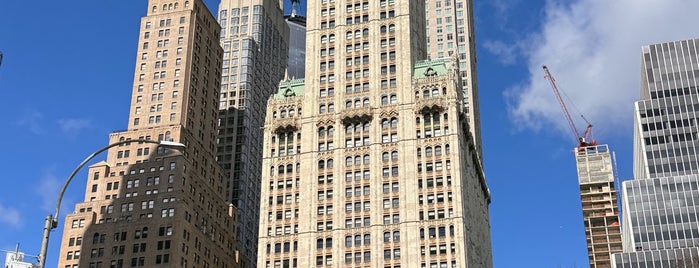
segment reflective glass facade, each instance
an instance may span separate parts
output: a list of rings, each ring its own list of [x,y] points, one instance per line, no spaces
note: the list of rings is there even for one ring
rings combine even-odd
[[[699,162],[696,155],[699,147],[696,124],[699,108],[699,92],[696,85],[699,80],[699,39],[695,39],[651,45],[642,47],[641,100],[635,103],[634,174],[636,180],[623,182],[623,240],[624,252],[613,256],[613,267],[699,267],[699,222],[697,218],[697,208],[699,201]]]

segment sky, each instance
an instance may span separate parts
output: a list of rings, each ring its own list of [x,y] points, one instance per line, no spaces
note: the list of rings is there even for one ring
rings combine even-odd
[[[562,268],[587,267],[587,256],[573,151],[575,141],[540,66],[548,65],[567,101],[579,130],[585,126],[578,115],[583,114],[594,126],[594,138],[615,150],[620,180],[632,179],[632,128],[633,102],[639,98],[641,46],[656,43],[699,37],[698,0],[492,0],[474,2],[481,115],[485,170],[492,196],[490,208],[492,243],[495,268],[544,267]],[[0,50],[5,54],[0,70],[0,120],[5,125],[0,132],[1,169],[0,206],[0,249],[11,250],[19,242],[20,249],[30,255],[38,254],[45,216],[53,212],[60,187],[73,168],[92,152],[106,145],[109,132],[126,129],[136,54],[139,21],[146,11],[145,1],[39,1],[0,1]],[[82,171],[71,184],[63,200],[61,215],[67,214],[84,195],[86,174]],[[53,231],[46,267],[56,267],[63,223],[61,217],[58,229]],[[204,0],[212,10],[217,10],[218,0]]]

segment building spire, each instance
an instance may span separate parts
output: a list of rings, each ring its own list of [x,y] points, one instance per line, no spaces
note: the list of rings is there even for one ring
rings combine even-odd
[[[292,17],[296,17],[297,13],[297,9],[299,4],[300,4],[300,0],[291,0],[292,4],[291,18]]]

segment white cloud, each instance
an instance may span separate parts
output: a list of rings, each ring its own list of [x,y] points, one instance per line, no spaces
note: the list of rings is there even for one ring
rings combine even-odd
[[[90,126],[90,121],[86,119],[74,118],[64,118],[57,121],[61,130],[67,135],[71,137],[76,137],[80,131]]]
[[[55,211],[56,201],[60,190],[62,186],[62,182],[54,175],[52,173],[52,167],[51,169],[44,171],[42,176],[39,181],[35,189],[41,200],[41,207],[44,211],[53,213]]]
[[[526,58],[530,78],[521,84],[513,86],[504,94],[509,104],[508,111],[515,124],[524,128],[537,130],[543,127],[555,127],[568,134],[568,127],[550,86],[544,76],[541,65],[548,65],[559,86],[571,99],[566,101],[579,129],[584,127],[573,104],[595,125],[596,132],[611,135],[620,128],[627,128],[622,135],[629,135],[633,112],[633,102],[639,98],[641,46],[651,44],[699,37],[699,16],[695,15],[699,7],[699,0],[575,0],[562,5],[560,0],[547,2],[541,30],[512,46],[520,48],[521,57]]]
[[[40,112],[34,109],[25,109],[20,117],[17,121],[17,125],[21,127],[25,127],[29,129],[33,134],[43,134],[43,129],[40,122],[43,116]]]
[[[500,41],[496,41],[488,40],[483,43],[483,47],[491,53],[497,56],[502,64],[506,65],[510,65],[515,64],[518,57],[519,50],[517,45],[513,45]]]
[[[40,207],[44,212],[53,214],[55,212],[57,199],[61,189],[65,181],[65,179],[56,176],[54,171],[55,167],[50,167],[44,170],[35,188],[35,193],[40,197]],[[72,207],[75,203],[75,198],[67,193],[62,199],[60,210],[59,212],[61,217],[73,212]],[[79,180],[78,176],[73,178],[72,186],[76,185],[76,179]],[[60,218],[58,223],[61,223]]]
[[[10,207],[6,207],[1,204],[0,205],[0,223],[4,223],[13,226],[19,226],[21,222],[21,215],[18,210],[15,209]]]

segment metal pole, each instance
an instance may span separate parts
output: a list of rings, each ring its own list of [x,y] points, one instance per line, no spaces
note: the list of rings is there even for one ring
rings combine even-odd
[[[48,247],[50,232],[53,228],[53,218],[51,214],[50,214],[46,216],[46,218],[45,225],[43,231],[43,236],[42,241],[41,250],[38,257],[39,263],[39,267],[43,268],[44,266],[45,268],[45,263],[46,255]]]
[[[44,226],[42,242],[39,256],[38,257],[40,268],[44,268],[45,266],[46,255],[48,248],[50,233],[51,230],[56,228],[58,223],[61,202],[64,194],[69,184],[82,167],[99,154],[113,147],[132,142],[159,144],[162,142],[151,140],[124,140],[106,146],[98,150],[91,154],[76,167],[70,175],[63,185],[61,190],[57,199],[55,211],[53,215],[49,214],[46,218],[45,226]]]

